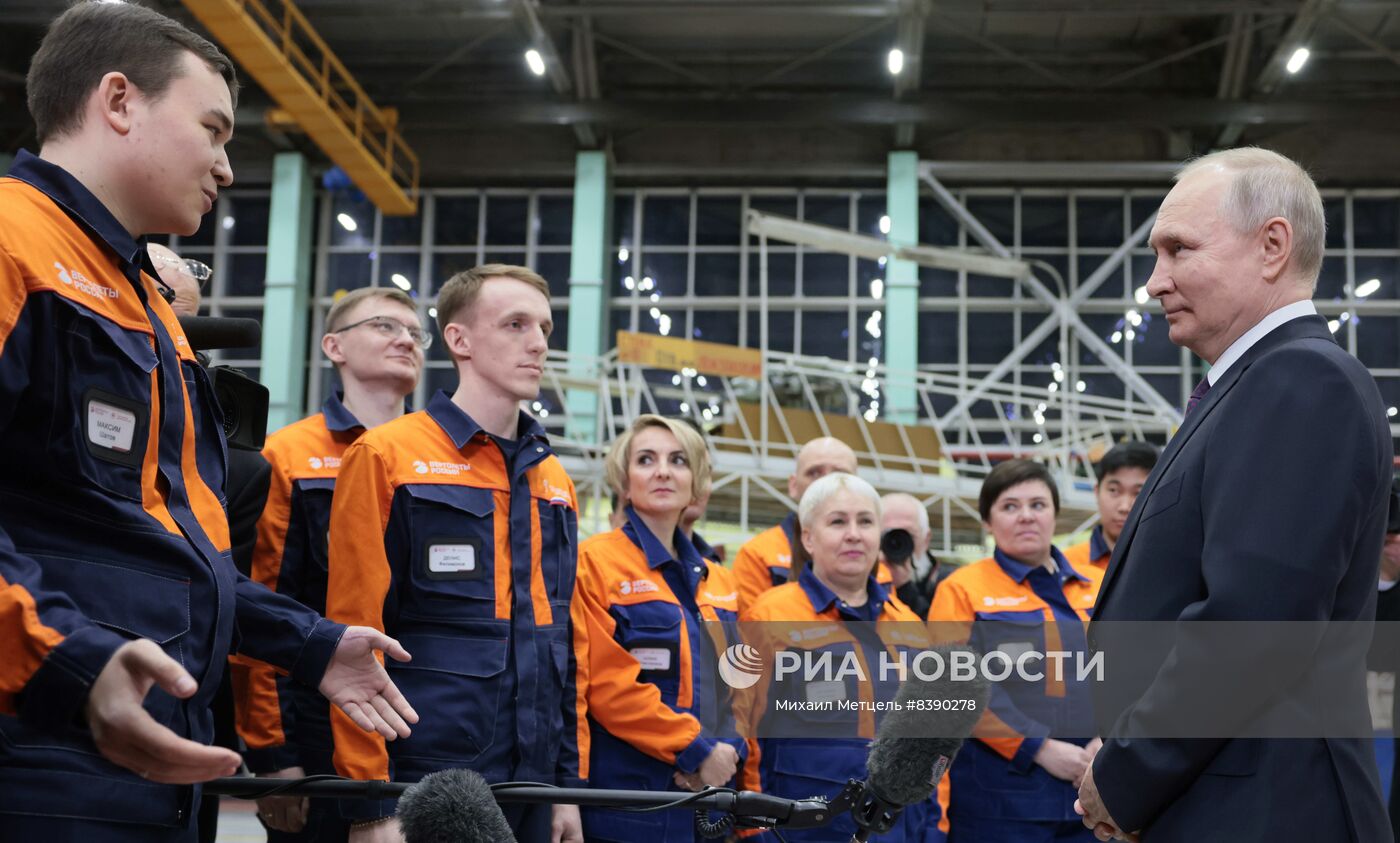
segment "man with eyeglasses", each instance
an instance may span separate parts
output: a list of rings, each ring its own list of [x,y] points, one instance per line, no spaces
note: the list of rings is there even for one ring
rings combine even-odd
[[[169,292],[162,291],[176,316],[197,316],[205,286],[212,275],[212,270],[205,264],[191,258],[183,258],[167,246],[156,243],[149,243],[147,249],[148,254],[156,268],[158,277]]]
[[[320,412],[286,427],[269,436],[263,454],[272,467],[272,482],[257,530],[252,578],[324,614],[326,602],[327,543],[332,495],[344,451],[366,430],[403,415],[406,397],[415,389],[431,337],[422,327],[412,299],[398,289],[377,287],[356,290],[341,297],[329,311],[321,350],[337,369],[343,390],[328,397]],[[244,756],[254,774],[276,778],[300,778],[306,775],[334,774],[329,713],[323,698],[299,687],[264,663],[235,658],[233,675],[239,731],[249,749]],[[299,797],[271,797],[258,801],[258,816],[268,831],[269,843],[345,841],[350,829],[334,801]]]

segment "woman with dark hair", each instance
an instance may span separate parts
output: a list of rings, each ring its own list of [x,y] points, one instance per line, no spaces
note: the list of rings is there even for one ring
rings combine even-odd
[[[988,475],[979,494],[979,514],[996,543],[993,556],[955,571],[940,585],[929,613],[930,628],[936,641],[968,641],[998,668],[1011,667],[1008,678],[995,684],[988,708],[950,769],[949,841],[984,843],[1053,843],[1096,840],[1074,811],[1077,784],[1097,747],[1089,746],[1094,730],[1088,683],[1078,679],[1075,656],[1083,657],[1088,649],[1084,631],[1103,572],[1092,565],[1077,570],[1052,543],[1060,495],[1046,467],[1028,460],[1011,460],[998,464]],[[1046,657],[1052,652],[1069,653],[1066,659]]]

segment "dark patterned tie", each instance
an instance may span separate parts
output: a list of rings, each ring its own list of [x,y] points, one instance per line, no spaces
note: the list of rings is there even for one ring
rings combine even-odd
[[[1189,415],[1192,411],[1203,399],[1210,389],[1210,383],[1208,378],[1202,378],[1202,380],[1196,385],[1191,394],[1186,405],[1183,418]]]

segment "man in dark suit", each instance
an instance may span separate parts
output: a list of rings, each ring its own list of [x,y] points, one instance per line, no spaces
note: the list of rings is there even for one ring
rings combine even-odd
[[[1292,161],[1262,149],[1236,149],[1208,155],[1185,166],[1159,211],[1150,241],[1158,259],[1147,289],[1163,306],[1172,342],[1187,347],[1212,366],[1132,510],[1112,556],[1089,635],[1092,647],[1106,653],[1107,669],[1130,677],[1127,688],[1101,683],[1094,700],[1105,742],[1080,784],[1080,809],[1098,837],[1163,841],[1391,841],[1371,740],[1322,734],[1288,739],[1234,739],[1297,709],[1299,688],[1316,688],[1319,674],[1327,677],[1325,693],[1304,702],[1320,724],[1338,718],[1368,723],[1364,644],[1324,651],[1312,636],[1326,624],[1374,619],[1378,562],[1386,523],[1393,447],[1381,397],[1367,369],[1338,346],[1310,300],[1321,263],[1325,228],[1321,198],[1309,176]],[[1115,621],[1156,621],[1175,630],[1162,659],[1115,662]],[[1286,643],[1249,634],[1257,625],[1239,624],[1236,641],[1208,641],[1193,632],[1214,621],[1285,621]],[[1209,735],[1172,719],[1191,712],[1217,718]],[[1248,683],[1237,680],[1261,663],[1287,666],[1287,675],[1255,672]]]

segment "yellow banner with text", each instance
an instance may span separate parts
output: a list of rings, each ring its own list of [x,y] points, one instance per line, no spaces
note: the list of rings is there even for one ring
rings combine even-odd
[[[616,344],[620,362],[678,371],[688,368],[702,374],[730,377],[762,378],[762,354],[756,350],[715,343],[624,331],[616,331]]]

